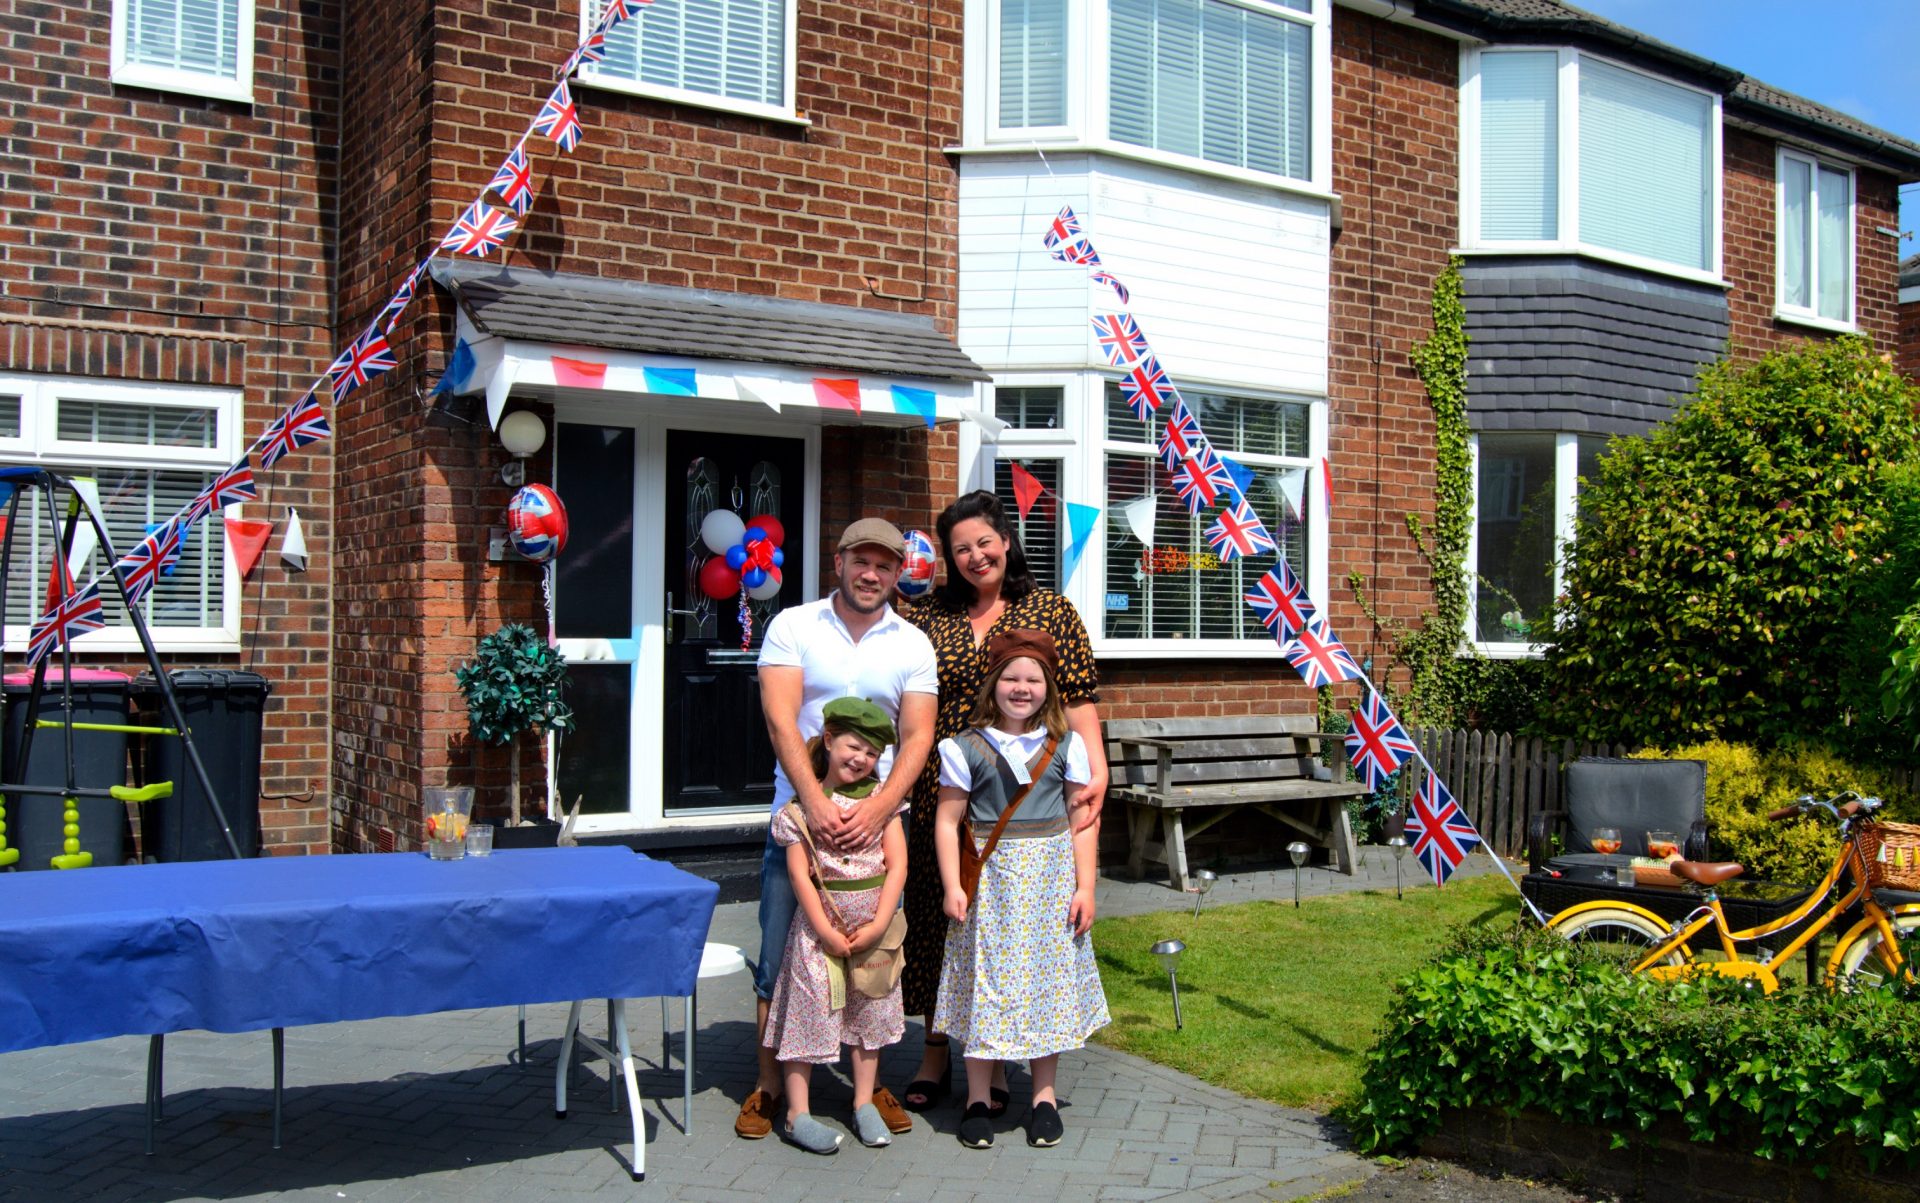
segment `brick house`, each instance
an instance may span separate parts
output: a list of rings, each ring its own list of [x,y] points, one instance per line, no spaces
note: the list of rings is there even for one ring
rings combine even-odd
[[[1050,3],[658,0],[574,81],[587,131],[571,155],[530,141],[540,197],[502,257],[439,261],[393,338],[401,367],[334,410],[336,438],[283,463],[253,515],[300,506],[315,559],[303,576],[269,558],[243,582],[210,542],[201,569],[217,599],[167,639],[179,658],[254,666],[274,679],[265,819],[276,851],[407,847],[423,785],[474,782],[503,811],[505,754],[472,747],[451,669],[504,620],[545,624],[540,568],[490,551],[510,491],[494,420],[525,409],[548,433],[526,469],[568,502],[573,540],[554,568],[552,616],[582,727],[552,757],[553,788],[592,832],[660,847],[753,841],[771,767],[736,609],[700,596],[697,527],[711,508],[778,515],[787,531],[785,579],[749,611],[756,631],[776,607],[819,595],[833,532],[861,512],[921,528],[962,488],[1009,486],[1015,460],[1052,490],[1022,524],[1038,572],[1074,599],[1095,637],[1108,716],[1301,710],[1314,702],[1238,598],[1266,564],[1220,564],[1176,499],[1087,330],[1112,296],[1041,248],[1044,224],[1071,202],[1209,434],[1257,472],[1254,505],[1269,515],[1297,488],[1306,513],[1282,531],[1286,553],[1358,657],[1387,648],[1346,582],[1357,573],[1382,619],[1417,623],[1432,587],[1406,516],[1431,516],[1433,423],[1407,352],[1428,331],[1432,283],[1454,251],[1466,262],[1478,500],[1474,642],[1494,654],[1523,654],[1511,622],[1534,611],[1580,472],[1609,436],[1656,422],[1705,359],[1844,329],[1895,339],[1895,185],[1920,177],[1920,147],[1548,0],[1054,0]],[[598,7],[420,0],[354,6],[223,0],[243,28],[163,45],[127,23],[128,0],[19,5],[6,17],[10,145],[31,167],[4,222],[1,400],[203,407],[215,439],[180,471],[202,471],[254,433],[345,344],[491,177]],[[1104,518],[1069,577],[1061,501],[1099,506]],[[1144,548],[1120,507],[1152,496],[1157,550]],[[77,463],[29,435],[0,450]]]
[[[1902,259],[1899,269],[1898,286],[1899,322],[1897,340],[1897,360],[1903,372],[1913,379],[1920,380],[1920,254]]]

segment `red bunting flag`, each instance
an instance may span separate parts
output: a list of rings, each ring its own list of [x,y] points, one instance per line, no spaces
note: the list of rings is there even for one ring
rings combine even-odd
[[[226,537],[235,557],[240,573],[243,578],[251,573],[272,533],[273,525],[270,521],[226,518],[224,522]]]
[[[860,415],[861,409],[859,382],[855,380],[840,380],[817,378],[812,381],[817,404],[823,408],[844,408]]]
[[[1012,484],[1020,517],[1026,519],[1033,506],[1045,490],[1039,479],[1017,462],[1010,462]]]
[[[555,355],[550,358],[556,386],[589,389],[604,389],[607,364],[576,360]]]

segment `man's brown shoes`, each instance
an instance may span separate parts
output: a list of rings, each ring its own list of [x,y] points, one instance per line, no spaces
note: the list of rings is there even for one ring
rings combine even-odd
[[[766,1137],[771,1133],[776,1116],[780,1113],[781,1098],[757,1089],[750,1093],[742,1104],[734,1126],[736,1135],[745,1139],[758,1140]]]

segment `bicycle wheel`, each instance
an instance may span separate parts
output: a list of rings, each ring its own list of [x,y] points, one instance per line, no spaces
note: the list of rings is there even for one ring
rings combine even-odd
[[[1849,991],[1883,988],[1892,980],[1892,975],[1877,953],[1885,939],[1880,929],[1863,919],[1842,941],[1829,961],[1827,979],[1829,987]],[[1907,962],[1904,972],[1907,981],[1915,980],[1916,974],[1913,962],[1918,946],[1912,934],[1920,930],[1920,906],[1904,907],[1889,917],[1903,944],[1901,951]]]
[[[1596,947],[1619,958],[1627,968],[1638,962],[1667,939],[1669,927],[1650,912],[1624,906],[1602,904],[1574,908],[1555,917],[1548,927],[1573,942]],[[1680,966],[1688,962],[1683,948],[1675,948],[1653,964]]]

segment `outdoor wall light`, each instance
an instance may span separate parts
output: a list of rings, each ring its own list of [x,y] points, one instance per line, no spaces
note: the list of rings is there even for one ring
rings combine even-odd
[[[1186,947],[1182,941],[1174,939],[1160,941],[1151,947],[1151,953],[1157,958],[1169,977],[1174,1012],[1176,1023],[1176,1030],[1181,1030],[1183,1026],[1180,1008],[1177,981],[1177,967],[1179,959]]]
[[[1291,859],[1294,870],[1294,891],[1296,908],[1300,907],[1300,871],[1310,852],[1309,846],[1302,841],[1294,841],[1287,846],[1287,851]]]
[[[1401,877],[1401,862],[1407,851],[1408,845],[1404,835],[1394,835],[1388,841],[1388,845],[1392,848],[1395,861],[1396,889],[1396,900],[1403,900]]]
[[[517,410],[504,416],[498,425],[497,434],[503,446],[514,458],[501,467],[500,476],[502,483],[518,489],[525,481],[525,458],[540,450],[546,442],[547,434],[546,426],[538,414],[527,410]]]
[[[1196,897],[1193,914],[1193,918],[1197,919],[1204,898],[1216,884],[1217,876],[1214,872],[1206,870],[1199,870],[1191,875],[1191,884],[1189,889],[1196,893]]]

